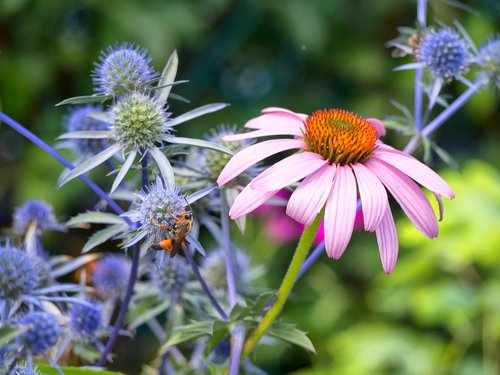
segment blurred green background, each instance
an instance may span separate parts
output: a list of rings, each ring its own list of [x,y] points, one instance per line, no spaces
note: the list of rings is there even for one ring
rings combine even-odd
[[[117,41],[132,41],[150,50],[155,68],[161,70],[171,52],[177,48],[180,58],[179,79],[190,79],[190,83],[175,88],[175,92],[192,100],[190,104],[172,101],[169,106],[175,115],[209,102],[224,101],[232,104],[228,109],[197,119],[179,128],[182,135],[200,136],[219,123],[242,124],[266,106],[282,106],[305,114],[321,108],[341,107],[367,117],[382,117],[398,113],[388,100],[395,99],[411,108],[413,99],[413,72],[392,72],[393,68],[410,60],[393,58],[385,43],[397,36],[397,26],[414,26],[416,1],[386,0],[301,0],[281,1],[179,0],[109,1],[0,0],[0,108],[51,144],[61,132],[67,109],[53,105],[66,98],[92,92],[90,73],[100,51]],[[456,159],[461,170],[449,170],[436,158],[432,168],[439,170],[456,191],[457,199],[445,203],[445,219],[440,225],[440,237],[431,241],[423,237],[397,209],[397,225],[401,243],[400,258],[391,277],[382,273],[374,234],[356,233],[342,260],[333,262],[324,255],[298,284],[282,318],[297,323],[299,328],[309,332],[318,352],[315,356],[297,348],[280,345],[271,351],[265,346],[256,352],[256,362],[271,374],[500,374],[500,252],[499,131],[500,119],[499,96],[484,89],[441,129],[434,139]],[[97,200],[79,180],[56,190],[55,183],[63,167],[6,126],[0,125],[0,227],[10,227],[13,208],[31,197],[51,202],[61,220],[93,206]],[[500,31],[500,2],[496,0],[468,1],[476,13],[469,13],[438,0],[430,2],[428,22],[437,19],[447,24],[459,19],[478,46],[489,35]],[[264,237],[256,219],[252,220],[246,236],[235,236],[242,247],[247,247],[253,264],[267,264],[266,272],[258,285],[277,288],[294,246],[277,246]],[[142,361],[150,360],[154,353],[137,353],[137,346],[154,349],[149,336],[141,334],[135,342],[121,344],[120,353],[134,359],[116,366],[128,373],[137,373]],[[71,245],[84,241],[71,235],[52,234],[46,239],[55,253],[77,252]],[[391,131],[384,141],[401,149],[408,140]],[[455,97],[465,89],[463,83],[447,85],[446,92]],[[95,172],[90,175],[103,186],[109,184],[103,173]]]

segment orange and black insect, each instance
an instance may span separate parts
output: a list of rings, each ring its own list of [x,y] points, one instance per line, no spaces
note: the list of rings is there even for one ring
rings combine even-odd
[[[165,250],[170,252],[170,258],[173,258],[178,252],[181,248],[184,241],[192,226],[192,217],[191,213],[184,211],[178,216],[174,216],[173,214],[169,214],[175,219],[175,221],[171,228],[167,225],[158,223],[151,215],[151,220],[153,224],[164,229],[170,233],[170,237],[165,238],[158,243],[151,246],[152,249],[157,250]]]

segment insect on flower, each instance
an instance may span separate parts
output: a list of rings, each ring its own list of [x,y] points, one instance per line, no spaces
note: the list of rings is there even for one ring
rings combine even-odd
[[[183,243],[192,226],[192,214],[184,210],[179,216],[176,216],[171,213],[170,214],[175,221],[171,229],[169,226],[157,222],[151,214],[151,220],[153,224],[162,228],[169,232],[171,236],[161,240],[158,244],[154,244],[150,247],[155,250],[165,250],[170,252],[170,258],[172,258],[177,254]]]

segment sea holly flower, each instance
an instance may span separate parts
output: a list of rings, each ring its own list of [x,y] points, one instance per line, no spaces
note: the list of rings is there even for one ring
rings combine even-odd
[[[158,288],[161,293],[165,294],[178,295],[182,290],[188,281],[191,274],[189,266],[183,258],[177,257],[176,258],[165,260],[157,265],[151,265],[150,274],[153,284]]]
[[[114,47],[109,46],[106,50],[102,52],[99,58],[99,62],[95,63],[95,69],[92,74],[96,92],[109,96],[116,96],[125,94],[131,91],[142,90],[148,88],[154,78],[158,78],[158,73],[150,65],[152,60],[147,50],[132,43],[117,43]]]
[[[474,85],[464,77],[474,59],[472,51],[477,50],[461,25],[457,24],[463,35],[449,27],[443,27],[438,29],[432,28],[419,32],[413,47],[413,52],[416,62],[400,66],[397,70],[420,68],[428,68],[433,78],[432,86],[429,93],[429,108],[431,108],[437,100],[443,84],[448,83],[454,80],[458,80],[470,87],[474,87]],[[400,48],[402,47],[397,44],[392,44]]]
[[[13,217],[13,226],[14,232],[21,235],[26,233],[30,225],[34,224],[37,230],[56,229],[62,229],[57,223],[53,208],[50,204],[39,200],[29,200],[15,209]]]
[[[88,304],[74,304],[70,311],[70,326],[72,330],[77,336],[86,338],[95,336],[96,332],[102,327],[103,320],[102,311],[101,312],[102,306],[98,302],[92,301],[88,301]]]
[[[25,330],[17,339],[20,345],[24,346],[24,349],[35,355],[41,354],[48,349],[54,346],[62,332],[62,328],[58,321],[56,316],[50,313],[42,312],[30,312],[19,319],[18,323],[20,327],[25,328]]]
[[[497,35],[496,37],[491,37],[488,41],[480,50],[478,55],[477,64],[481,67],[481,72],[488,81],[494,86],[498,89],[500,89],[500,36]]]
[[[24,295],[29,295],[38,284],[39,282],[39,277],[32,263],[26,253],[11,246],[0,246],[0,300],[9,300],[14,301],[20,298]]]
[[[398,242],[394,220],[388,202],[386,189],[390,192],[416,227],[429,238],[437,237],[438,229],[436,217],[428,200],[415,181],[432,191],[440,203],[440,195],[453,199],[454,193],[448,184],[429,168],[412,157],[383,143],[378,138],[385,133],[382,121],[374,119],[365,119],[355,114],[340,109],[328,109],[316,111],[310,116],[279,108],[267,108],[262,111],[262,115],[247,122],[246,127],[255,130],[248,133],[226,137],[226,140],[238,140],[266,136],[286,135],[294,137],[269,140],[258,143],[236,154],[225,167],[218,179],[218,184],[223,185],[237,176],[250,166],[279,152],[296,149],[300,151],[276,163],[260,174],[247,185],[236,199],[230,211],[231,218],[236,218],[252,211],[285,187],[301,181],[288,201],[286,213],[297,221],[309,226],[324,208],[326,250],[329,257],[337,259],[343,254],[351,238],[355,221],[358,190],[363,211],[365,231],[375,231],[384,272],[391,273],[397,260]]]
[[[96,113],[91,116],[108,124],[109,130],[81,131],[74,131],[62,135],[58,139],[104,139],[108,141],[110,146],[94,156],[82,162],[68,173],[62,176],[59,186],[91,170],[117,154],[121,154],[124,161],[116,176],[111,188],[111,193],[117,188],[138,157],[142,158],[149,156],[154,160],[160,173],[169,184],[174,184],[174,177],[173,170],[168,159],[161,149],[166,144],[177,144],[211,148],[231,154],[229,150],[219,145],[203,140],[173,136],[174,126],[205,114],[225,108],[228,104],[222,103],[215,103],[203,106],[173,118],[166,111],[167,100],[170,94],[171,86],[180,82],[174,82],[178,63],[177,53],[173,52],[156,87],[147,90],[129,91],[122,93],[113,105],[103,113]],[[132,74],[134,69],[126,71]],[[71,99],[64,102],[71,103]]]
[[[210,251],[207,257],[203,259],[201,270],[201,272],[208,285],[213,288],[220,291],[226,291],[228,287],[227,282],[227,273],[225,261],[225,254],[224,249],[219,248]],[[245,289],[248,285],[250,277],[250,263],[246,253],[236,247],[232,254],[234,259],[235,277],[235,281],[239,289]]]
[[[131,262],[129,258],[124,255],[108,254],[97,261],[93,273],[92,280],[99,294],[104,298],[121,298],[125,293],[127,288],[131,267]]]

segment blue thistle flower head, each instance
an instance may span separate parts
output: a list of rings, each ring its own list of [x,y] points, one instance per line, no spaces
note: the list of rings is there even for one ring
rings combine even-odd
[[[437,30],[433,28],[424,34],[418,48],[416,56],[418,61],[424,63],[429,69],[435,78],[439,78],[449,82],[461,76],[468,70],[471,58],[467,42],[459,33],[448,27],[445,27]]]
[[[180,194],[178,189],[172,186],[163,183],[160,177],[157,177],[156,182],[151,185],[147,190],[137,194],[139,200],[136,204],[137,207],[125,214],[133,221],[142,223],[138,231],[158,239],[165,237],[165,230],[158,224],[163,224],[171,228],[177,220],[176,218],[184,212],[186,212],[186,208],[187,202],[185,196]]]
[[[96,288],[100,295],[105,298],[120,298],[125,294],[127,287],[131,269],[131,262],[129,258],[123,255],[119,255],[109,254],[100,259],[96,264],[93,274],[93,281]]]
[[[36,200],[29,200],[15,210],[13,217],[13,227],[15,232],[19,234],[24,234],[32,222],[35,221],[37,228],[41,230],[48,229],[57,229],[58,227],[54,212],[52,206],[42,201]]]
[[[157,286],[160,291],[165,294],[179,294],[189,279],[190,269],[186,261],[181,258],[177,257],[170,259],[166,259],[158,265],[152,265],[150,272],[153,284]]]
[[[35,368],[29,369],[26,364],[22,365],[16,365],[10,374],[13,375],[41,375],[41,373],[38,368],[34,367]]]
[[[95,335],[96,331],[100,329],[102,325],[103,318],[100,304],[93,301],[89,301],[92,305],[92,306],[81,304],[74,304],[71,309],[70,314],[70,327],[77,335],[87,337]]]
[[[114,47],[109,47],[102,52],[98,62],[95,63],[95,68],[92,75],[95,91],[106,95],[119,96],[129,92],[146,89],[149,85],[151,80],[157,77],[158,73],[150,66],[151,58],[148,51],[140,46],[136,46],[132,43],[116,43]]]
[[[0,299],[11,300],[15,300],[23,295],[28,294],[36,287],[39,281],[39,278],[27,254],[22,251],[8,245],[6,246],[0,246]]]
[[[96,130],[99,131],[109,130],[109,124],[89,116],[89,114],[97,112],[102,112],[102,106],[89,104],[84,106],[75,107],[71,108],[66,120],[66,128],[68,132]],[[70,143],[73,149],[83,155],[95,155],[109,146],[107,139],[89,138],[80,138],[78,139],[71,139]]]
[[[168,117],[162,105],[154,98],[144,93],[138,92],[133,92],[122,97],[109,109],[108,114],[112,122],[112,137],[126,149],[133,149],[138,150],[147,149],[162,141],[166,133],[168,134],[169,128],[167,121]]]
[[[490,82],[491,84],[495,85],[497,89],[500,89],[500,34],[495,37],[490,37],[487,43],[483,45],[479,52],[478,59],[478,64],[480,67],[482,72]]]
[[[20,318],[18,322],[20,326],[27,329],[18,337],[19,344],[24,346],[25,349],[36,355],[40,354],[55,345],[62,332],[62,328],[57,320],[56,316],[50,313],[42,312],[31,312]]]

